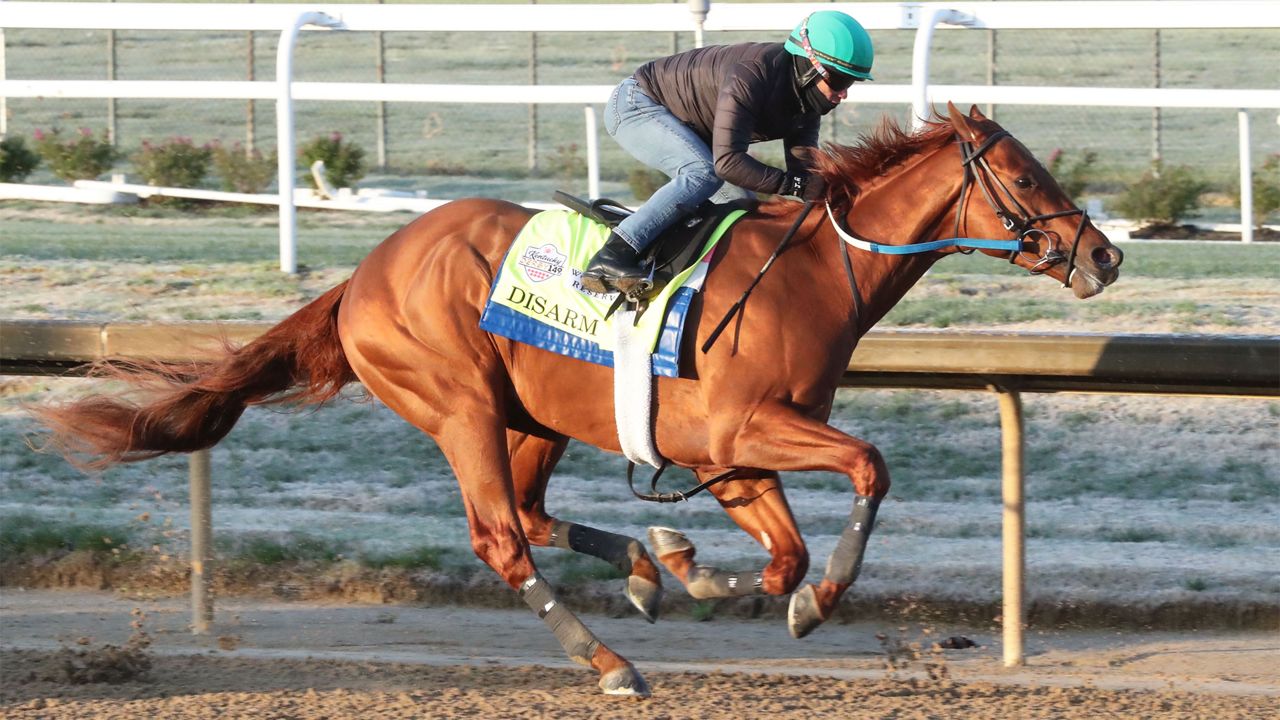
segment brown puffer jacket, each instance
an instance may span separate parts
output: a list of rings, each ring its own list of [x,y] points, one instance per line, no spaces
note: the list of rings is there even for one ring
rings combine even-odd
[[[788,170],[799,175],[805,172],[803,164],[792,156],[791,148],[817,145],[820,115],[803,107],[796,85],[793,56],[785,51],[782,43],[749,43],[696,49],[648,62],[634,73],[640,89],[700,135],[711,148],[718,177],[745,189],[775,194],[784,180],[784,172],[755,160],[747,152],[751,142],[783,139]]]

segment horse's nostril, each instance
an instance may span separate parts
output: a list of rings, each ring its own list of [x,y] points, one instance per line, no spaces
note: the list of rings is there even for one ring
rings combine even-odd
[[[1122,261],[1123,255],[1119,248],[1111,247],[1099,247],[1092,250],[1091,257],[1096,266],[1100,268],[1109,268],[1119,266]]]

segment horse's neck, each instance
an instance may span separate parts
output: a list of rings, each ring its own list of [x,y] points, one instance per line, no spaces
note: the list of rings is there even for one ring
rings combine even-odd
[[[950,146],[921,159],[859,195],[845,220],[846,226],[855,236],[882,244],[904,245],[938,239],[952,217],[959,190],[959,158],[948,156]],[[883,255],[850,248],[850,258],[862,301],[861,313],[857,320],[859,337],[891,310],[940,257],[936,252],[907,255]],[[840,275],[844,275],[841,258],[834,266]],[[837,240],[831,245],[836,253],[841,241]]]

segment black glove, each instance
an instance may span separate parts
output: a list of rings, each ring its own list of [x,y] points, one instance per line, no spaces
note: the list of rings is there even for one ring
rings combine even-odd
[[[797,175],[790,173],[786,173],[777,194],[797,197],[806,202],[818,202],[826,199],[826,183],[822,176],[817,174],[803,175]]]

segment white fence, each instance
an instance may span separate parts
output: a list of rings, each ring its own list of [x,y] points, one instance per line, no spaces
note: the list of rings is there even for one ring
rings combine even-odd
[[[293,82],[293,48],[301,31],[606,32],[657,32],[692,31],[700,40],[703,30],[786,31],[807,11],[840,8],[856,16],[869,30],[916,29],[911,84],[859,86],[860,101],[910,104],[917,118],[926,115],[932,102],[995,102],[1011,105],[1091,105],[1121,107],[1235,108],[1239,111],[1242,240],[1252,240],[1252,216],[1250,145],[1247,109],[1280,109],[1280,89],[1248,90],[929,85],[930,46],[935,30],[1270,28],[1280,28],[1280,2],[1273,0],[1085,2],[775,3],[732,5],[693,0],[687,6],[674,4],[486,5],[481,13],[475,5],[361,5],[0,2],[0,33],[6,28],[140,30],[279,31],[275,81],[222,82],[7,80],[0,53],[0,118],[6,97],[46,97],[275,99],[279,164],[280,268],[287,272],[296,272],[296,214],[294,204],[294,100],[490,103],[550,103],[584,105],[590,193],[598,194],[599,166],[594,105],[605,102],[611,86],[401,84]]]

